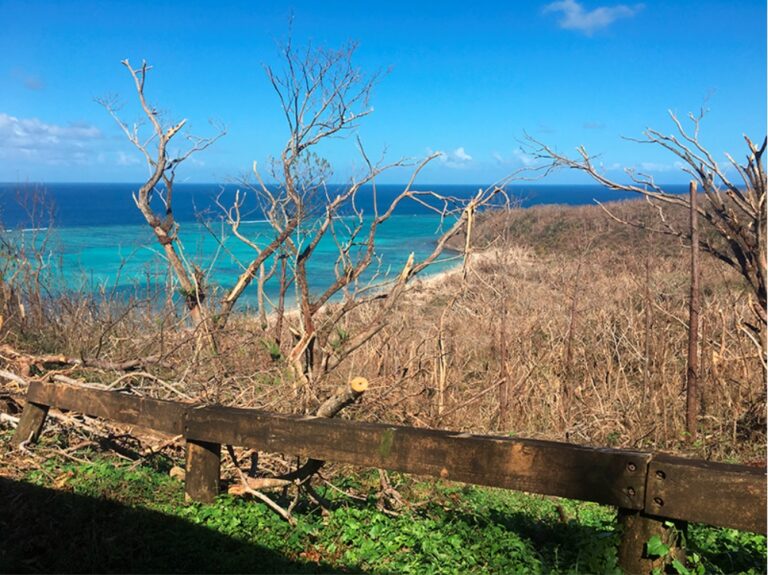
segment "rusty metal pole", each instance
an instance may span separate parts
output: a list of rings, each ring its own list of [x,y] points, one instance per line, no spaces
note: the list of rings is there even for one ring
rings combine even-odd
[[[690,223],[691,245],[691,268],[689,314],[689,329],[686,396],[686,426],[688,434],[688,441],[695,441],[697,433],[697,421],[699,413],[699,392],[698,388],[699,360],[698,348],[699,338],[699,312],[700,308],[699,263],[699,237],[697,203],[697,185],[696,181],[691,181],[689,190],[690,194]]]

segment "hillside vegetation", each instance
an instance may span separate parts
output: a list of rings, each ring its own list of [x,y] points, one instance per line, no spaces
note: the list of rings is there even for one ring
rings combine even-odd
[[[598,207],[547,207],[484,213],[477,219],[470,257],[451,272],[417,280],[390,313],[387,324],[318,387],[302,387],[262,323],[247,315],[232,316],[213,360],[186,325],[179,308],[137,288],[135,298],[83,293],[52,295],[46,274],[4,275],[0,397],[3,426],[0,459],[0,571],[207,571],[424,573],[615,572],[615,511],[596,505],[368,473],[326,465],[317,492],[324,503],[269,494],[292,511],[296,526],[289,526],[262,504],[226,494],[210,507],[184,503],[177,467],[182,464],[182,445],[176,440],[65,414],[46,427],[42,446],[14,451],[8,443],[29,380],[63,378],[107,384],[151,396],[186,401],[213,401],[289,413],[311,413],[347,378],[364,375],[371,384],[360,402],[347,408],[339,417],[574,442],[583,444],[671,451],[727,462],[764,464],[765,388],[758,350],[739,324],[750,313],[741,280],[712,259],[704,259],[702,321],[702,409],[697,442],[686,442],[684,389],[688,279],[688,249],[666,237],[618,224]],[[689,568],[696,573],[763,572],[765,565],[765,537],[694,526],[689,533]],[[376,300],[351,312],[331,337],[332,346],[344,346],[376,310]],[[261,453],[259,470],[279,475],[294,468],[294,459]],[[633,219],[651,218],[643,201],[610,205],[612,212]],[[231,461],[223,467],[225,485],[236,483],[239,474]],[[251,453],[237,448],[235,454],[241,465]],[[333,314],[336,304],[329,304],[318,315]],[[452,245],[460,251],[466,239],[458,237]]]
[[[313,412],[338,384],[360,374],[372,384],[361,402],[343,413],[349,418],[566,440],[583,444],[689,452],[721,461],[763,461],[765,433],[765,390],[758,350],[740,325],[749,315],[747,298],[740,279],[727,268],[706,255],[703,262],[700,437],[694,445],[684,444],[684,385],[687,338],[688,250],[678,240],[618,224],[596,206],[570,207],[544,206],[485,214],[476,222],[472,253],[466,268],[416,281],[388,316],[388,323],[318,387],[297,385],[287,360],[270,340],[268,326],[246,315],[234,316],[221,336],[217,357],[212,362],[185,328],[178,307],[157,308],[163,296],[138,292],[133,299],[78,293],[46,298],[46,277],[18,276],[27,283],[4,284],[3,367],[22,376],[49,377],[51,371],[94,382],[119,382],[161,397],[186,400],[218,398],[222,403],[288,412]],[[348,343],[376,309],[376,301],[355,310],[329,336],[331,351]],[[613,212],[627,218],[654,220],[647,203],[636,201],[611,205]],[[333,303],[318,315],[333,314]],[[24,315],[17,313],[20,300],[24,302]],[[454,247],[464,246],[464,238],[457,238]],[[684,222],[686,214],[671,214]]]
[[[543,206],[493,213],[479,219],[473,238],[474,250],[465,278],[458,271],[441,281],[427,281],[402,308],[398,322],[383,334],[385,354],[375,363],[376,372],[401,385],[398,405],[401,420],[559,439],[592,444],[667,450],[690,449],[682,446],[687,338],[687,302],[689,286],[689,250],[676,239],[617,223],[598,206]],[[738,275],[706,255],[702,266],[701,357],[702,398],[701,439],[691,448],[701,456],[724,460],[759,461],[763,460],[765,392],[759,352],[740,324],[750,317],[747,294]],[[656,212],[643,201],[612,203],[609,210],[621,218],[655,223]],[[676,224],[684,227],[688,214],[671,212]],[[381,418],[390,409],[391,403],[381,406]],[[457,238],[453,246],[461,249],[465,238]]]

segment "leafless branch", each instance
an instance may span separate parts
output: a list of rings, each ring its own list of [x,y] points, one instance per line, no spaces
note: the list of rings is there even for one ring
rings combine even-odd
[[[716,234],[701,234],[700,245],[702,249],[733,268],[743,277],[753,298],[753,306],[765,354],[766,346],[766,212],[765,208],[766,178],[763,156],[766,146],[766,139],[759,148],[749,138],[745,137],[749,151],[745,164],[741,165],[728,156],[728,160],[741,179],[740,184],[732,181],[726,171],[718,164],[713,155],[699,140],[700,124],[704,111],[698,115],[688,115],[692,126],[690,130],[670,111],[670,115],[677,133],[665,134],[650,128],[645,131],[644,138],[631,141],[663,147],[681,161],[683,170],[693,177],[704,194],[704,201],[697,202],[696,213]],[[552,169],[565,168],[582,171],[606,188],[637,193],[655,202],[665,228],[661,232],[688,239],[686,232],[674,231],[665,224],[662,206],[679,206],[690,211],[690,201],[687,196],[669,193],[654,182],[652,177],[628,170],[632,183],[620,183],[608,177],[595,166],[593,159],[582,146],[577,149],[578,158],[571,158],[528,136],[528,141],[537,157],[548,161]]]

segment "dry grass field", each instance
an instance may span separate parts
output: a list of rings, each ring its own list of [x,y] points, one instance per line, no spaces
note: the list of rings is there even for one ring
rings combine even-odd
[[[50,378],[55,375],[122,386],[128,384],[143,393],[184,400],[193,398],[285,412],[312,411],[340,384],[355,376],[365,376],[371,384],[362,401],[344,411],[342,417],[569,441],[580,444],[665,450],[725,461],[764,461],[766,389],[758,350],[740,325],[750,315],[746,294],[736,274],[706,255],[703,260],[701,327],[701,409],[698,440],[691,444],[685,437],[685,382],[687,339],[688,249],[677,240],[622,225],[609,218],[599,206],[571,207],[545,206],[484,214],[478,220],[468,267],[416,280],[389,314],[387,325],[318,385],[297,382],[277,345],[258,321],[244,314],[231,319],[220,337],[216,357],[197,346],[177,308],[157,308],[159,293],[128,300],[75,294],[46,298],[44,280],[27,277],[25,285],[4,284],[1,368],[24,377]],[[342,348],[376,310],[376,301],[352,312],[328,339],[331,348]],[[614,203],[610,209],[626,218],[651,220],[655,215],[644,201]],[[24,390],[21,382],[5,379],[3,396],[9,407]],[[25,305],[23,317],[17,309],[21,295]],[[685,222],[686,213],[670,215]],[[460,236],[453,247],[464,246]]]

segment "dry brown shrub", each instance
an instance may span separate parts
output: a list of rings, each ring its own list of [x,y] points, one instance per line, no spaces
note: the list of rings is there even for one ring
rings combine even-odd
[[[476,241],[485,250],[473,255],[466,280],[459,270],[417,282],[391,312],[389,323],[374,339],[347,359],[319,389],[300,389],[259,321],[244,315],[233,317],[222,334],[216,363],[195,348],[194,334],[185,326],[176,308],[137,298],[126,301],[78,294],[49,301],[44,313],[28,313],[25,325],[7,321],[0,333],[4,342],[32,353],[55,352],[72,356],[115,361],[159,355],[161,359],[124,380],[152,395],[171,398],[192,397],[283,412],[312,411],[342,381],[362,374],[372,383],[362,402],[347,409],[342,416],[357,419],[572,441],[582,444],[677,451],[686,450],[714,459],[748,461],[763,458],[765,437],[765,387],[758,353],[739,325],[751,312],[738,276],[712,259],[703,260],[700,441],[691,447],[684,444],[685,399],[684,386],[687,334],[688,252],[675,241],[618,225],[596,207],[546,207],[490,214],[479,223]],[[109,383],[124,375],[120,372],[79,366],[67,372],[78,378]],[[350,335],[374,312],[373,304],[358,308],[341,328]],[[644,202],[627,202],[612,206],[614,212],[651,217]],[[500,390],[506,384],[508,412],[500,415]],[[173,384],[168,389],[140,372]],[[3,367],[18,368],[8,357]]]

